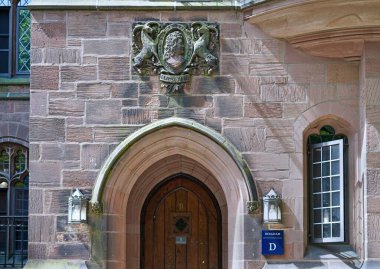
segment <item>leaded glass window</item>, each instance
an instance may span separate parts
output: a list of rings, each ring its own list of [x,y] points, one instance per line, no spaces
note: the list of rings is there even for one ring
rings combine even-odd
[[[24,147],[20,145],[8,143],[0,144],[0,267],[13,268],[20,268],[25,264],[27,257],[28,229],[28,208],[29,186],[28,163],[28,150]]]
[[[30,3],[30,0],[0,0],[0,75],[9,77],[19,74],[17,75],[29,74],[30,70],[30,13],[26,6]]]
[[[347,138],[343,135],[336,135],[334,129],[330,126],[325,126],[320,129],[320,134],[314,134],[309,137],[309,154],[310,196],[310,229],[312,242],[318,243],[339,242],[344,242],[345,238],[345,181],[345,152],[344,147],[347,146]]]

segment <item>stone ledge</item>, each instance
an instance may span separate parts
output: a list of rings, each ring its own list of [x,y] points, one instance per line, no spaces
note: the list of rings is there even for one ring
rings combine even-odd
[[[284,39],[288,41],[296,47],[314,56],[319,56],[333,58],[342,58],[348,60],[357,60],[362,54],[363,43],[366,41],[380,41],[380,14],[378,11],[380,8],[380,2],[376,0],[367,0],[363,1],[349,0],[332,0],[328,1],[320,0],[285,0],[279,1],[268,2],[251,7],[244,10],[244,19],[250,23],[258,25],[264,32],[275,38]]]
[[[24,269],[89,269],[86,265],[85,261],[79,260],[28,260],[27,264],[25,265]]]

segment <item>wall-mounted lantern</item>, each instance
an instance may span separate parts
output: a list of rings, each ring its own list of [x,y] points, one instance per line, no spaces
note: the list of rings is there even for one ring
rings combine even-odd
[[[68,201],[68,223],[83,223],[87,222],[87,200],[86,198],[79,189],[76,189],[69,198]]]
[[[263,198],[263,207],[264,213],[263,215],[264,223],[281,223],[281,217],[282,219],[280,206],[281,202],[281,199],[273,189],[271,189]]]

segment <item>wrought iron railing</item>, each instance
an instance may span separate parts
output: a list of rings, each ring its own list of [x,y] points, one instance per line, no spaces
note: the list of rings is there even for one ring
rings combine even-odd
[[[22,268],[25,264],[27,259],[28,237],[28,216],[0,216],[0,268]]]

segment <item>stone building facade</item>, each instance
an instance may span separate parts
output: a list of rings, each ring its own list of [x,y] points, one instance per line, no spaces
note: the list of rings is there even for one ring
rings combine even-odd
[[[218,211],[218,250],[210,250],[204,259],[198,253],[199,268],[347,268],[378,268],[380,263],[380,86],[380,37],[378,33],[380,2],[374,0],[359,4],[355,1],[244,1],[199,2],[169,1],[79,1],[72,2],[33,0],[31,6],[31,42],[30,109],[26,86],[1,86],[9,93],[0,104],[0,141],[29,145],[29,213],[28,262],[25,268],[146,268],[149,244],[144,236],[149,232],[145,225],[150,199],[174,177],[183,177],[206,190]],[[219,26],[217,49],[218,66],[210,75],[194,74],[181,92],[168,92],[156,74],[141,75],[134,67],[133,30],[136,24],[150,22],[163,23],[213,23]],[[311,138],[324,137],[327,126],[342,138],[340,201],[340,239],[334,242],[318,242],[315,228],[321,221],[316,220],[316,213],[315,160],[310,152],[315,148]],[[90,201],[88,223],[68,224],[68,197],[78,187]],[[284,230],[284,255],[262,255],[261,230]],[[275,224],[263,223],[263,198],[272,188],[281,198],[282,222]],[[333,176],[329,175],[328,191],[320,193],[333,195]],[[169,258],[164,261],[162,268],[171,268]],[[211,263],[215,251],[217,266]],[[183,268],[193,268],[189,261]]]

